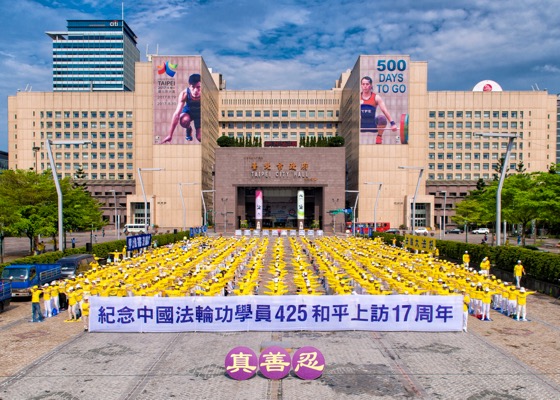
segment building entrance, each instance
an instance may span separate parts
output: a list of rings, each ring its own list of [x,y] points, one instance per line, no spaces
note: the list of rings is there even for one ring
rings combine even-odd
[[[323,189],[319,187],[304,187],[300,188],[294,187],[238,187],[237,191],[239,207],[237,217],[237,224],[238,228],[245,226],[253,229],[276,228],[308,229],[317,225],[322,229],[322,207]]]

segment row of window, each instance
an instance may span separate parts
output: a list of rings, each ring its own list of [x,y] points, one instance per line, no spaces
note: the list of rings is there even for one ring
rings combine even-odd
[[[271,133],[266,132],[262,134],[262,136],[266,140],[271,138],[274,139],[286,139],[297,140],[298,136],[297,132],[286,133],[288,132],[275,132]],[[304,140],[308,137],[311,139],[318,138],[322,138],[326,137],[328,138],[333,137],[337,135],[337,133],[333,133],[327,132],[328,133],[321,132],[317,133],[317,137],[314,133],[307,134],[301,131],[299,135],[300,140]],[[260,139],[261,137],[261,132],[255,132],[253,133],[237,133],[237,138],[239,139],[246,138],[250,140],[254,137],[255,138]],[[228,132],[227,135],[232,138],[236,137],[235,132]]]
[[[222,123],[222,129],[254,129],[296,129],[316,129],[314,128],[323,129],[338,129],[338,123],[325,123],[321,122],[315,123],[299,123],[293,122],[289,123],[285,122],[281,123],[276,122],[272,123],[265,123],[255,122],[257,123],[247,122],[243,123],[239,122],[237,123]]]
[[[133,118],[133,111],[98,111],[100,112],[94,111],[55,111],[53,114],[53,111],[40,111],[40,118],[54,118],[59,119],[63,117],[66,118],[91,118],[93,119],[98,117],[101,118],[117,118],[121,119],[125,117],[128,118]]]
[[[55,163],[57,171],[64,170],[77,170],[81,168],[85,171],[91,169],[95,170],[99,169],[104,170],[108,169],[111,170],[125,170],[125,166],[127,170],[134,170],[133,163],[126,163],[94,163]],[[45,164],[41,163],[41,168],[44,168]]]
[[[337,109],[336,113],[332,110],[291,110],[290,111],[286,110],[244,110],[222,110],[222,117],[234,118],[232,117],[240,118],[244,117],[252,118],[253,116],[257,118],[261,117],[268,118],[272,117],[276,118],[280,117],[285,118],[289,117],[292,118],[298,118],[298,112],[299,114],[299,118],[326,118],[333,118],[334,115],[339,116],[339,112]]]
[[[471,132],[443,132],[439,131],[441,132],[437,132],[437,139],[461,140],[463,139],[470,140],[473,138],[473,133]],[[436,139],[436,132],[430,130],[429,135],[429,139]],[[524,133],[520,132],[518,135],[520,139],[523,139]],[[477,138],[478,140],[478,137],[475,133],[474,137]],[[530,131],[529,136],[530,138]],[[505,143],[507,142],[502,142]]]
[[[482,170],[491,170],[489,169],[496,170],[498,167],[498,163],[481,163],[483,164],[477,163],[454,163],[456,164],[450,163],[437,163],[437,169],[440,170],[463,170],[461,169],[469,170],[473,169],[474,170],[480,170],[482,165]],[[428,170],[436,170],[436,164],[432,163],[428,163]],[[513,163],[509,165],[511,170],[515,170],[517,164]]]
[[[338,98],[330,99],[319,98],[313,99],[296,99],[278,98],[274,99],[266,98],[262,99],[238,98],[223,98],[221,102],[223,106],[230,105],[277,105],[281,104],[286,105],[338,105],[340,102]]]
[[[64,132],[64,136],[61,132],[54,132],[54,136],[52,132],[47,132],[46,135],[41,131],[41,139],[43,140],[45,137],[49,139],[63,139],[77,139],[75,140],[84,139],[114,139],[125,139],[125,134],[122,132],[117,132],[115,135],[115,132],[102,132],[98,133],[94,132],[89,133],[87,132],[73,132],[72,136],[69,132]],[[126,132],[126,139],[133,139],[133,132]]]
[[[479,159],[488,160],[490,159],[497,160],[500,158],[505,156],[505,153],[472,153],[454,153],[437,153],[437,159],[440,160],[446,159],[451,160],[461,160],[463,159],[468,160],[472,159],[479,160]],[[428,153],[428,160],[436,160],[436,153]],[[517,153],[511,153],[510,158],[517,159]],[[523,153],[520,153],[518,158],[523,159]]]
[[[438,118],[465,118],[469,119],[473,117],[477,119],[484,118],[486,119],[491,118],[509,118],[524,118],[524,112],[522,111],[466,111],[429,111],[429,118],[433,119],[437,117]],[[531,112],[529,110],[529,116],[531,116]]]
[[[107,153],[103,152],[97,153],[91,152],[91,160],[102,159],[100,160],[109,159],[125,159],[132,160],[133,158],[133,153],[115,153],[111,152]],[[57,152],[53,155],[56,160],[61,160],[63,159],[68,160],[72,159],[77,160],[83,159],[86,160],[90,160],[90,153],[86,152],[82,153],[73,152],[75,153],[63,153]],[[40,154],[42,161],[46,157],[44,152]]]
[[[99,180],[134,180],[134,172],[126,173],[97,173],[91,172],[93,173],[85,173],[84,179]],[[58,172],[57,174],[60,180],[64,177],[74,177],[75,171],[68,172],[62,173]]]
[[[445,148],[450,149],[454,149],[463,150],[461,149],[469,150],[473,149],[477,150],[482,149],[486,150],[490,149],[490,143],[486,142],[482,142],[482,147],[480,142],[468,142],[464,143],[460,142],[437,142],[437,149],[443,149]],[[523,148],[523,142],[518,143],[513,143],[512,149],[516,151],[518,147],[521,151]],[[436,148],[436,142],[428,142],[428,148],[432,150]],[[498,150],[498,143],[492,143],[491,149]],[[502,149],[507,149],[507,143],[503,143],[506,145],[502,145]]]
[[[92,128],[91,129],[107,129],[124,129],[126,126],[126,129],[132,129],[133,125],[132,121],[126,122],[126,124],[123,122],[110,122],[100,121],[99,123],[96,121],[89,122],[85,121],[80,122],[76,121],[71,122],[67,121],[63,123],[61,122],[55,122],[54,124],[50,121],[45,122],[41,121],[40,125],[41,129],[53,129],[51,128],[60,129],[72,129],[70,128],[77,129],[81,128],[84,129]]]
[[[485,173],[464,173],[466,174],[460,173],[449,173],[445,174],[441,173],[436,174],[434,173],[429,173],[427,179],[430,180],[477,180],[481,178],[485,180],[491,179],[493,174]]]
[[[488,121],[481,122],[479,121],[475,121],[474,124],[470,121],[463,122],[459,121],[454,122],[449,120],[447,123],[443,121],[439,121],[437,124],[437,128],[446,128],[451,129],[456,128],[460,129],[465,128],[483,128],[490,128],[519,129],[517,128],[524,129],[524,122],[511,121],[512,122],[502,121],[501,123],[498,121],[494,121],[491,123]],[[429,121],[429,128],[433,129],[436,128],[436,121]],[[531,126],[531,121],[529,121],[528,125]]]
[[[69,85],[76,85],[81,84],[90,87],[94,84],[96,88],[101,83],[103,83],[115,85],[115,83],[121,83],[122,85],[123,80],[122,76],[112,78],[108,77],[90,77],[88,76],[81,78],[77,76],[70,76],[68,75],[59,77],[53,76],[53,85],[58,84],[65,83]],[[86,84],[82,83],[84,82],[89,82]]]

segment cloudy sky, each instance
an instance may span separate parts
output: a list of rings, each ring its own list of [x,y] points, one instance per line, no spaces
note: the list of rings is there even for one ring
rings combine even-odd
[[[532,90],[537,87],[555,94],[560,93],[560,2],[556,0],[471,0],[465,1],[419,0],[310,0],[306,1],[286,0],[128,0],[124,2],[124,18],[138,37],[138,45],[144,61],[147,45],[150,53],[155,53],[157,47],[160,55],[202,55],[208,66],[224,75],[229,89],[330,89],[340,73],[353,67],[359,54],[407,54],[414,61],[428,61],[429,90],[471,90],[476,83],[486,79],[495,80],[506,90]],[[30,86],[34,91],[52,91],[52,43],[45,31],[66,31],[66,19],[121,19],[122,2],[113,0],[1,0],[0,5],[0,22],[3,29],[0,49],[0,150],[8,151],[7,128],[7,97]]]

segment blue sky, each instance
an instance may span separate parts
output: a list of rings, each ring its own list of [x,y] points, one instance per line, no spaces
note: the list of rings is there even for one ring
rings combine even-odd
[[[228,89],[330,89],[341,72],[353,67],[359,54],[408,54],[412,61],[428,61],[429,90],[470,90],[477,82],[487,79],[495,80],[506,90],[530,90],[537,86],[554,94],[560,93],[560,3],[556,0],[472,0],[468,1],[396,0],[314,0],[306,1],[284,0],[190,0],[129,0],[124,2],[125,19],[138,38],[138,47],[144,60],[148,44],[150,53],[155,53],[157,45],[160,55],[202,55],[207,65],[224,76]],[[111,0],[1,0],[0,5],[0,23],[3,28],[0,52],[0,150],[8,151],[7,128],[7,97],[29,86],[35,91],[52,91],[52,43],[45,31],[66,31],[66,19],[120,19],[122,2]]]

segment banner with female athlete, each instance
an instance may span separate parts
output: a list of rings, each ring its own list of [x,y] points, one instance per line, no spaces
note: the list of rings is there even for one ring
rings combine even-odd
[[[374,145],[385,144],[408,144],[408,101],[410,56],[385,56],[360,56],[360,144],[370,144]]]
[[[154,144],[201,144],[201,97],[202,93],[201,72],[201,58],[194,56],[152,56],[154,91]]]

